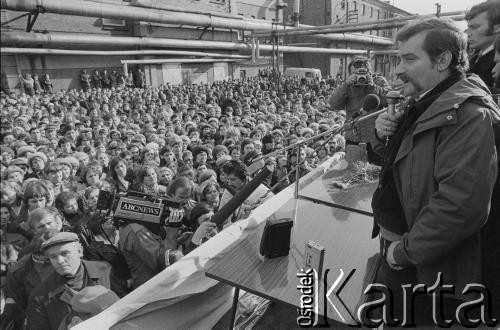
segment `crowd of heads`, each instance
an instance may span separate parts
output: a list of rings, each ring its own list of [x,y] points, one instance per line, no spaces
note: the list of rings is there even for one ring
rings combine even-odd
[[[345,111],[332,111],[326,102],[333,91],[334,80],[308,80],[295,77],[281,77],[279,89],[275,80],[264,76],[252,78],[217,82],[210,84],[189,84],[139,88],[123,86],[107,88],[88,88],[54,91],[38,90],[32,94],[0,93],[1,127],[1,202],[2,236],[17,245],[18,253],[28,246],[33,251],[30,241],[51,230],[75,231],[84,243],[89,244],[102,227],[92,223],[100,190],[116,192],[138,191],[153,196],[165,196],[180,202],[200,205],[193,214],[200,217],[216,211],[224,188],[236,190],[241,188],[254,173],[249,170],[256,159],[292,144],[344,124]],[[302,167],[309,170],[336,152],[343,151],[345,141],[340,134],[325,140],[308,142],[301,151]],[[267,182],[274,192],[282,191],[292,180],[288,180],[295,166],[296,151],[276,153],[279,176]],[[190,218],[185,225],[196,226],[198,219]]]

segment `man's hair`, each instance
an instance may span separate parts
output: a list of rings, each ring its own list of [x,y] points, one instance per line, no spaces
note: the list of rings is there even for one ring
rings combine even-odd
[[[69,191],[65,191],[60,193],[56,196],[55,202],[54,200],[54,205],[58,210],[62,211],[69,200],[74,199],[78,201],[78,197],[79,197],[76,193]]]
[[[50,197],[50,193],[47,189],[41,182],[37,180],[32,182],[28,184],[27,185],[24,192],[23,199],[24,203],[27,203],[30,198],[38,198],[45,197],[47,202],[48,201]]]
[[[465,34],[461,32],[454,22],[454,21],[448,18],[428,18],[411,21],[400,30],[397,35],[396,40],[404,42],[416,35],[422,33],[426,33],[423,45],[423,49],[429,56],[434,63],[444,51],[450,51],[452,57],[450,65],[450,71],[455,72],[465,72],[468,68],[467,43],[467,39]]]
[[[486,16],[488,21],[488,30],[486,31],[487,35],[492,35],[494,30],[494,26],[500,23],[500,0],[490,0],[474,5],[471,9],[466,12],[465,17],[468,22],[473,19],[477,16],[485,12],[488,14]]]
[[[224,163],[222,167],[222,171],[227,175],[234,175],[243,181],[245,181],[248,175],[248,171],[247,167],[242,161],[238,160],[231,160],[225,163]]]
[[[39,208],[32,211],[29,215],[28,219],[28,223],[30,228],[34,229],[36,224],[37,224],[43,219],[46,217],[53,217],[53,219],[61,223],[62,225],[62,218],[60,214],[56,208],[52,207],[47,207],[43,208]]]
[[[193,186],[191,182],[188,178],[181,176],[182,177],[178,177],[171,181],[167,189],[167,195],[170,196],[174,196],[177,190],[181,188],[188,188],[192,190]]]

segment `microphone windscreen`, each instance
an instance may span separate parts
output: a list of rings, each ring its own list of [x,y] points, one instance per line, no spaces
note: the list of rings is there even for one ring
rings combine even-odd
[[[380,99],[378,95],[374,94],[368,94],[364,99],[363,105],[363,109],[367,112],[371,112],[375,110],[377,110],[380,105]]]

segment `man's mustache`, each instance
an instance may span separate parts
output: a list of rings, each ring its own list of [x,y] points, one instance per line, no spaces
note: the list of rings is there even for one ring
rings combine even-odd
[[[403,85],[410,81],[409,77],[406,74],[402,73],[404,74],[398,74],[396,78],[396,81],[392,84],[392,88],[395,90],[399,90],[403,88]]]
[[[403,83],[407,83],[410,79],[409,78],[406,74],[402,73],[403,74],[398,74],[397,76],[397,80],[401,80]]]

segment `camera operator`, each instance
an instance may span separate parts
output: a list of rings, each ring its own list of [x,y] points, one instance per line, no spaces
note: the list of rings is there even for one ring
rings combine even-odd
[[[180,205],[180,209],[170,209],[170,213],[165,222],[165,234],[164,238],[160,237],[159,233],[155,233],[151,228],[147,228],[145,225],[133,222],[127,222],[123,225],[119,227],[119,249],[125,257],[131,273],[134,289],[141,285],[156,275],[161,271],[179,259],[183,256],[181,252],[177,250],[179,235],[183,224],[187,223],[187,218],[193,206],[193,202],[190,198],[192,190],[192,186],[189,180],[183,177],[171,181],[167,193],[169,198]]]
[[[329,100],[330,106],[335,110],[340,110],[345,109],[346,113],[346,122],[350,121],[358,116],[366,114],[362,108],[366,95],[373,94],[378,95],[381,101],[380,108],[387,106],[385,95],[392,88],[384,77],[373,72],[369,60],[365,57],[355,57],[348,67],[349,76],[346,80],[334,93]],[[352,129],[345,132],[346,145],[357,145],[361,142],[369,143],[369,141],[363,141],[362,135],[360,130]],[[371,151],[371,146],[367,145],[369,161],[377,163],[380,161],[379,157]]]

